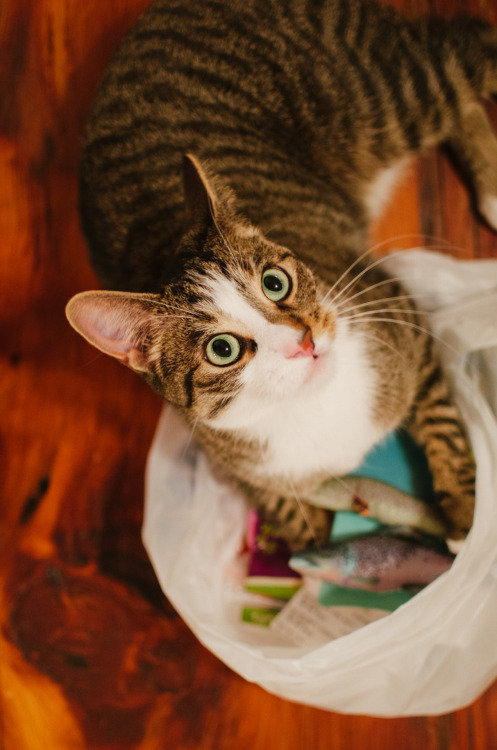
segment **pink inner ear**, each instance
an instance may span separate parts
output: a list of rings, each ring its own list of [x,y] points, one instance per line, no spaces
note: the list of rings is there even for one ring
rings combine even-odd
[[[98,349],[130,366],[134,369],[142,370],[146,369],[145,356],[140,347],[140,332],[143,328],[144,323],[150,318],[150,312],[146,310],[139,300],[123,296],[103,293],[84,294],[77,296],[68,304],[67,314],[71,323],[79,333]]]
[[[93,325],[93,329],[96,339],[109,353],[115,356],[123,356],[136,347],[138,342],[137,332],[132,319],[120,310],[110,309],[105,310],[91,309],[88,312],[89,322]]]

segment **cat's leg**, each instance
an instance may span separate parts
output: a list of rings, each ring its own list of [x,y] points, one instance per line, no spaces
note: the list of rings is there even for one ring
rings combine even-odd
[[[449,537],[453,540],[464,539],[471,527],[473,519],[475,494],[475,464],[471,449],[463,427],[459,411],[452,400],[449,389],[440,366],[431,353],[432,343],[427,341],[427,351],[426,364],[421,371],[421,381],[414,409],[408,426],[414,438],[424,448],[433,478],[435,494],[448,525]]]
[[[449,139],[449,144],[462,164],[474,186],[478,210],[493,229],[497,230],[497,140],[494,130],[482,105],[475,102],[468,105],[461,110],[457,134]]]
[[[297,551],[309,547],[324,545],[329,541],[333,513],[325,509],[311,505],[294,497],[269,492],[262,494],[257,494],[251,498],[257,508],[262,512],[264,516],[277,530],[280,535],[286,540],[293,551]]]

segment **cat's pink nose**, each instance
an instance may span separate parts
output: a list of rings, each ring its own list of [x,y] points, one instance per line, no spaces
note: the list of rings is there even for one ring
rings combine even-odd
[[[306,353],[310,355],[314,355],[314,342],[312,338],[312,334],[311,330],[308,326],[305,331],[303,339],[300,345],[301,349]]]
[[[317,358],[314,347],[314,342],[312,338],[312,334],[311,329],[307,327],[305,330],[304,335],[301,342],[297,344],[297,348],[291,355],[291,357],[298,357],[309,356]]]

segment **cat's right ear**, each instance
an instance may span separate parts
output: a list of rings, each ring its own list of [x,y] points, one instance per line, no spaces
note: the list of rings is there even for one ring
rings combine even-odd
[[[150,370],[151,363],[153,332],[157,330],[157,320],[167,321],[167,316],[157,316],[159,295],[126,293],[107,291],[90,291],[76,294],[66,306],[66,316],[71,326],[91,344],[101,351],[115,358],[137,372],[146,372]]]

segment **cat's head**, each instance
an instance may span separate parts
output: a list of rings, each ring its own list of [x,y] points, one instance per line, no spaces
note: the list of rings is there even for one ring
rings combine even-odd
[[[94,346],[142,374],[154,389],[170,402],[189,411],[192,417],[222,428],[241,427],[307,389],[317,387],[329,362],[336,323],[332,308],[324,299],[326,290],[307,266],[300,262],[288,249],[270,242],[259,230],[237,216],[232,195],[192,157],[185,157],[184,174],[188,228],[175,255],[175,266],[159,294],[100,291],[82,292],[71,299],[66,310],[71,325]]]

